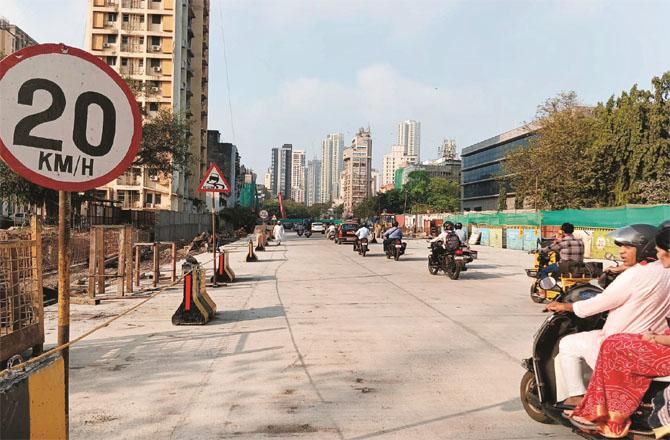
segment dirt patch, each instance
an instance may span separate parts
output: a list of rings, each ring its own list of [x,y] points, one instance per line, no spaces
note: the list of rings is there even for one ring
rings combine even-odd
[[[305,433],[311,433],[318,432],[319,429],[308,424],[280,424],[276,425],[268,425],[259,429],[255,431],[256,433],[269,434],[282,434]]]
[[[286,395],[291,395],[295,393],[295,390],[293,389],[288,389],[284,390],[283,394]]]
[[[95,424],[108,422],[119,419],[117,418],[119,417],[114,417],[109,415],[101,414],[97,414],[99,415],[95,415],[88,419],[84,421],[84,424]]]

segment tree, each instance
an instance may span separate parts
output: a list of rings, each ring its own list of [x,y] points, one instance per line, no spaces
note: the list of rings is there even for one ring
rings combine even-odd
[[[2,161],[0,161],[0,200],[6,200],[13,201],[20,204],[30,204],[38,206],[45,206],[48,216],[56,216],[58,208],[58,192],[32,183],[20,176],[11,169]]]
[[[503,211],[507,209],[507,192],[505,184],[501,181],[500,186],[498,200],[498,211]]]
[[[634,201],[638,203],[655,204],[670,204],[670,168],[664,175],[656,179],[640,182],[637,186],[636,192],[634,190],[635,197]]]
[[[152,118],[145,120],[142,130],[142,141],[133,165],[144,167],[149,174],[156,175],[171,176],[176,167],[184,169],[191,155],[189,151],[191,133],[188,121],[184,116],[165,110],[161,110]]]

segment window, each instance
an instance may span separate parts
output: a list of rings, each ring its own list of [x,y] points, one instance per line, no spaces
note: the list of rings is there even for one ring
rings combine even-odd
[[[108,13],[107,16],[107,20],[108,22],[112,22],[117,20],[117,14],[115,13]]]
[[[156,205],[160,205],[161,203],[161,194],[155,194],[154,197],[154,202]]]
[[[126,58],[121,58],[121,65],[123,66],[127,66],[128,64],[128,59]]]
[[[153,202],[153,194],[151,193],[146,193],[145,196],[145,203],[148,204],[152,204]]]
[[[139,67],[143,67],[144,65],[144,59],[140,58],[139,61]]]
[[[154,58],[150,59],[150,66],[153,67],[161,67],[161,63],[160,59],[152,59]]]
[[[122,17],[122,19],[124,23],[128,23],[129,21],[129,15],[127,14],[123,14]]]
[[[159,104],[156,102],[150,102],[149,105],[149,111],[153,112],[157,112],[159,108]]]
[[[126,36],[122,36],[122,42],[123,44],[127,44],[128,42],[128,37]]]
[[[115,44],[117,41],[117,35],[115,34],[110,34],[112,35],[107,35],[107,42],[110,44]]]
[[[112,56],[107,56],[106,59],[106,63],[110,66],[114,66],[116,63],[116,57]]]
[[[161,44],[161,37],[157,36],[152,36],[151,39],[151,44],[156,46],[160,46]]]
[[[162,20],[161,22],[162,18],[161,15],[153,15],[151,16],[152,24],[161,24]]]

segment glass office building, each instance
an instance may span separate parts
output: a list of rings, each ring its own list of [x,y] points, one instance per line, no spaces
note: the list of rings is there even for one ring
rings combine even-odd
[[[498,206],[498,199],[500,188],[499,177],[504,173],[502,164],[507,153],[513,150],[527,147],[531,138],[536,135],[532,127],[523,126],[464,148],[461,153],[462,164],[461,181],[461,211],[475,211],[496,210]],[[509,199],[515,196],[508,188],[507,195]]]

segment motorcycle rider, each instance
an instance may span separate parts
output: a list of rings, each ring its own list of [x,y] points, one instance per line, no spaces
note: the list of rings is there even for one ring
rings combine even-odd
[[[336,227],[334,223],[331,223],[328,227],[326,231],[327,238],[331,236],[332,233],[333,237],[336,233]]]
[[[551,246],[541,249],[545,252],[552,250],[558,253],[560,258],[560,263],[551,264],[540,270],[539,275],[540,280],[546,277],[551,273],[557,273],[560,267],[568,268],[571,263],[583,263],[584,257],[584,245],[582,240],[573,236],[574,229],[574,225],[566,222],[562,224],[560,230]]]
[[[657,229],[650,225],[636,224],[619,229],[612,234],[619,249],[620,256],[629,268],[622,273],[600,294],[592,298],[572,303],[563,303],[553,302],[547,305],[546,310],[559,313],[572,312],[580,318],[584,318],[610,311],[603,329],[567,335],[560,341],[559,352],[555,362],[557,374],[559,370],[564,381],[557,380],[557,400],[567,396],[563,403],[564,409],[569,409],[580,402],[586,390],[583,380],[582,361],[586,362],[592,369],[595,365],[599,348],[604,339],[614,334],[621,333],[643,334],[650,331],[659,333],[666,327],[665,318],[670,315],[670,273],[659,261],[649,262],[655,255],[654,241]]]
[[[370,234],[370,230],[368,228],[365,224],[362,224],[360,228],[355,232],[355,236],[356,236],[354,244],[354,250],[358,250],[360,244],[360,240],[365,239],[369,239]]]
[[[398,222],[394,220],[391,228],[384,232],[383,237],[384,237],[383,246],[384,251],[386,251],[389,242],[396,239],[401,240],[403,235],[401,230],[398,226]]]
[[[466,244],[467,236],[467,231],[463,229],[463,227],[462,223],[458,222],[454,224],[454,231],[455,233],[458,237],[461,243],[462,244]]]

